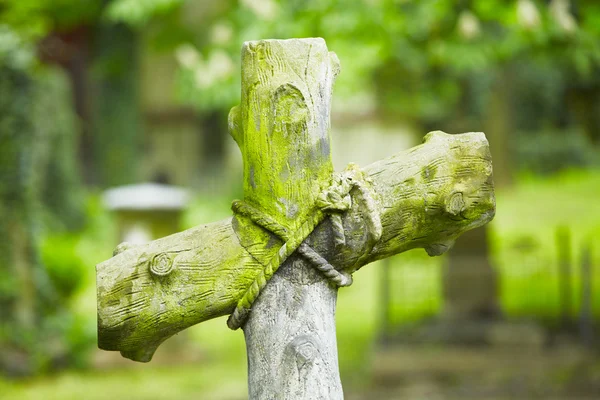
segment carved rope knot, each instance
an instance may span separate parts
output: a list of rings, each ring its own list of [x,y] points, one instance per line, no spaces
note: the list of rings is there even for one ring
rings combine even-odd
[[[336,270],[329,262],[308,245],[304,241],[328,214],[331,220],[336,250],[345,245],[345,236],[341,213],[347,211],[352,205],[351,191],[357,189],[357,201],[366,213],[367,247],[357,262],[368,256],[374,245],[380,239],[382,230],[380,218],[368,189],[367,180],[361,170],[355,164],[350,164],[343,173],[334,175],[331,183],[318,197],[315,203],[316,210],[300,227],[297,231],[292,233],[270,216],[247,203],[239,200],[233,202],[232,209],[235,214],[249,218],[252,222],[279,237],[284,243],[276,254],[259,274],[239,301],[236,308],[227,321],[228,326],[234,330],[242,326],[246,320],[253,304],[262,290],[278,269],[293,252],[298,250],[299,254],[318,270],[331,282],[339,287],[352,285],[352,276],[345,272]]]
[[[316,201],[316,205],[322,210],[328,212],[343,212],[347,210],[351,207],[351,198],[349,194],[352,186],[340,175],[335,175],[331,186],[321,192]]]

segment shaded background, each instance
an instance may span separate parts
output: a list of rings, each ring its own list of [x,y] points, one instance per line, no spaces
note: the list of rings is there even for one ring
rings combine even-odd
[[[451,133],[483,130],[490,140],[497,191],[497,215],[489,226],[465,234],[448,255],[430,259],[419,249],[364,268],[356,274],[354,286],[340,291],[337,314],[340,369],[347,399],[395,399],[592,399],[600,396],[600,110],[600,3],[593,0],[422,0],[213,0],[0,0],[0,399],[179,399],[183,398],[242,399],[246,397],[246,365],[243,334],[227,330],[223,317],[194,327],[163,344],[150,364],[137,364],[96,348],[95,264],[110,257],[115,246],[123,239],[140,241],[228,216],[231,199],[241,196],[241,155],[226,131],[228,110],[240,100],[240,44],[249,39],[321,36],[339,57],[343,69],[335,85],[332,121],[332,155],[338,171],[351,161],[363,165],[419,143],[426,132],[438,129]],[[190,201],[175,201],[168,212],[155,205],[141,211],[135,201],[165,186],[136,186],[124,194],[128,207],[105,201],[106,188],[152,182],[188,189]]]

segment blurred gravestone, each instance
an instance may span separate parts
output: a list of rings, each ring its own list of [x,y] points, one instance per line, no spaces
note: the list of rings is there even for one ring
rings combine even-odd
[[[488,230],[482,227],[468,232],[459,239],[448,255],[448,262],[444,271],[443,280],[444,307],[443,316],[456,321],[466,321],[489,320],[493,319],[499,315],[497,273],[493,268],[489,259]]]
[[[561,323],[563,329],[568,329],[573,327],[573,308],[572,271],[572,249],[570,229],[566,226],[559,226],[556,231],[556,245],[558,252],[558,275],[560,310]]]
[[[98,339],[100,349],[120,351],[122,355],[136,361],[149,362],[158,346],[169,337],[194,324],[229,313],[228,327],[244,329],[248,353],[250,399],[339,399],[343,397],[338,369],[335,330],[335,306],[338,288],[352,283],[351,274],[366,264],[414,248],[425,248],[430,256],[443,254],[461,233],[487,223],[495,214],[491,161],[487,140],[482,133],[450,135],[438,131],[427,134],[424,144],[361,169],[352,163],[342,173],[334,174],[330,154],[329,121],[333,82],[340,69],[336,54],[329,52],[323,39],[265,40],[245,43],[242,50],[242,102],[229,113],[229,131],[240,148],[244,161],[244,200],[233,202],[233,218],[200,226],[140,246],[120,245],[112,259],[97,265],[98,315]]]
[[[582,249],[581,254],[581,307],[579,319],[579,329],[581,338],[583,343],[591,348],[594,343],[594,332],[595,328],[594,323],[593,303],[595,299],[593,297],[593,279],[594,275],[592,269],[592,252],[590,244],[585,244]]]

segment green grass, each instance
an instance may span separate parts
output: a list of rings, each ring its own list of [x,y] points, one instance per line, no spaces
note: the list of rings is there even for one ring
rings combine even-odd
[[[572,277],[571,283],[572,291],[573,317],[577,315],[580,305],[582,280],[580,274],[582,247],[587,244],[592,247],[593,265],[597,267],[593,273],[592,290],[600,286],[600,171],[583,171],[571,170],[548,178],[522,177],[511,187],[497,190],[497,215],[490,225],[492,261],[500,276],[500,303],[505,316],[517,318],[526,317],[551,322],[559,319],[560,307],[558,265],[558,252],[556,243],[557,229],[567,226],[571,237],[572,255],[571,259]],[[444,258],[428,258],[419,250],[398,255],[392,259],[393,267],[391,276],[393,288],[392,319],[398,323],[412,322],[437,312],[442,305],[441,286],[441,274]],[[594,314],[600,317],[600,296],[592,296]]]
[[[196,365],[188,365],[175,367],[139,365],[132,368],[103,371],[67,372],[56,376],[40,378],[16,384],[0,383],[1,399],[37,400],[38,399],[85,400],[124,399],[177,399],[192,398],[222,400],[244,399],[246,393],[245,368],[233,368],[223,361]]]
[[[571,229],[574,248],[573,263],[579,261],[581,245],[588,241],[595,245],[595,266],[600,267],[600,171],[569,171],[550,178],[521,178],[513,187],[497,191],[497,216],[491,225],[493,261],[501,276],[501,304],[508,316],[556,316],[558,312],[555,233],[558,226],[565,225]],[[202,360],[194,364],[167,366],[130,363],[126,369],[71,371],[54,376],[13,383],[0,380],[0,399],[179,399],[184,398],[241,399],[246,397],[246,371],[245,348],[242,332],[229,331],[223,318],[203,323],[188,330],[191,342],[202,350]],[[382,269],[370,264],[356,273],[354,286],[340,290],[337,314],[339,358],[342,377],[347,392],[364,383],[380,315],[379,290]],[[393,302],[392,312],[395,322],[411,322],[437,312],[442,305],[440,279],[443,258],[428,258],[422,249],[393,257],[391,274]],[[110,256],[116,237],[114,222],[110,216],[100,211],[97,200],[91,203],[92,224],[79,244],[79,252],[89,266],[85,285],[72,305],[78,314],[85,317],[87,330],[94,331],[96,315],[94,265]],[[229,198],[196,200],[183,222],[186,227],[205,221],[218,219],[229,214]],[[595,309],[600,312],[600,296],[595,296]],[[579,284],[579,274],[575,272],[573,282],[576,288]],[[599,270],[593,283],[600,288]],[[575,289],[574,298],[576,305],[579,294]]]
[[[501,296],[503,308],[508,315],[538,315],[548,318],[557,318],[559,311],[558,252],[556,243],[557,229],[562,226],[569,228],[573,253],[571,260],[573,273],[572,285],[573,289],[573,303],[576,311],[579,307],[581,281],[580,276],[580,263],[583,245],[591,245],[596,269],[591,287],[600,287],[600,235],[600,171],[568,171],[546,179],[525,178],[514,187],[499,192],[497,198],[497,216],[492,226],[493,232],[492,249],[495,263],[501,275]],[[600,298],[595,295],[593,308],[596,315],[600,315]]]

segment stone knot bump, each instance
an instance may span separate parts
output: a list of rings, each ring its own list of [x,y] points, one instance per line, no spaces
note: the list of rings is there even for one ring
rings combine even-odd
[[[168,275],[172,272],[174,268],[173,256],[167,253],[162,253],[153,257],[149,265],[150,272],[156,276],[163,277]]]
[[[446,203],[446,208],[449,213],[453,215],[459,215],[465,208],[465,203],[463,197],[463,192],[454,192],[448,199]]]
[[[354,188],[358,189],[357,198],[366,216],[366,227],[368,234],[367,248],[359,260],[367,256],[381,235],[381,222],[369,191],[369,186],[358,166],[351,164],[343,173],[334,175],[330,185],[320,194],[315,202],[315,211],[300,226],[296,232],[290,232],[273,218],[250,204],[242,201],[233,201],[232,208],[234,213],[248,218],[255,224],[279,237],[284,243],[275,255],[258,275],[239,301],[234,311],[226,322],[231,329],[238,329],[246,320],[254,303],[262,290],[274,274],[287,258],[297,250],[300,255],[323,274],[329,281],[339,287],[352,285],[352,278],[350,274],[339,271],[307,244],[303,242],[321,222],[329,215],[332,226],[335,246],[337,250],[345,245],[345,236],[342,218],[340,213],[348,210],[352,204],[351,192]]]

